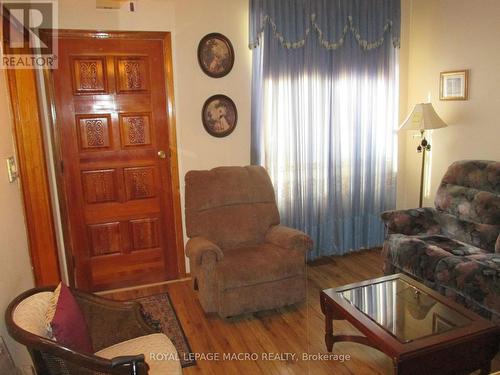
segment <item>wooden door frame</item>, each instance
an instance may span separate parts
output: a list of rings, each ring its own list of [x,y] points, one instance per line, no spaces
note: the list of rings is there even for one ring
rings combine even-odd
[[[7,69],[1,73],[6,75],[11,109],[13,133],[19,173],[29,250],[35,286],[44,286],[56,284],[61,280],[59,264],[58,250],[47,168],[43,131],[39,102],[36,74],[34,69]],[[2,27],[0,33],[4,51],[14,54],[19,51],[10,48],[8,41],[4,39],[3,26],[11,27],[11,19],[4,7]],[[24,26],[17,22],[13,25],[22,33]]]
[[[173,70],[171,36],[170,32],[111,31],[80,30],[60,29],[56,31],[59,38],[88,39],[119,39],[160,40],[163,45],[164,71],[166,79],[165,83],[168,126],[170,171],[171,178],[172,202],[175,231],[175,249],[177,257],[177,278],[186,277],[180,196],[178,161],[176,134],[175,107],[173,84]],[[59,127],[55,126],[57,122],[57,113],[55,103],[55,94],[52,73],[48,68],[44,72],[45,90],[49,111],[50,131],[52,139],[57,188],[60,207],[68,275],[70,284],[75,285],[73,246],[70,231],[69,217],[67,205],[67,194],[62,173],[62,154]]]

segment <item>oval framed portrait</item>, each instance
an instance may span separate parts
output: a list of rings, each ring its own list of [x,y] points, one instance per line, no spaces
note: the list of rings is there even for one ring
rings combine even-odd
[[[202,122],[205,129],[209,134],[215,137],[226,137],[234,131],[237,121],[237,109],[235,104],[229,97],[219,94],[209,97],[204,103],[202,111]]]
[[[197,56],[199,64],[204,73],[213,78],[222,78],[230,72],[233,66],[235,57],[233,47],[228,38],[219,33],[210,33],[202,38],[198,46]]]

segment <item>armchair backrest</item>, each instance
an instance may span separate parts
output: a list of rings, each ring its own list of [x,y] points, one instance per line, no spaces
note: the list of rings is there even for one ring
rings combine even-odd
[[[186,231],[189,238],[200,236],[211,240],[223,249],[229,249],[241,246],[257,244],[263,242],[266,232],[271,226],[279,224],[280,220],[275,198],[274,190],[269,176],[264,168],[259,166],[248,166],[244,167],[221,167],[206,171],[189,171],[185,177],[185,203]]]
[[[446,219],[446,227],[450,228],[459,239],[495,252],[495,242],[499,243],[497,239],[500,232],[500,162],[475,160],[464,160],[453,163],[448,169],[444,176],[438,189],[435,201],[436,209],[441,212]],[[462,235],[468,235],[461,239]]]

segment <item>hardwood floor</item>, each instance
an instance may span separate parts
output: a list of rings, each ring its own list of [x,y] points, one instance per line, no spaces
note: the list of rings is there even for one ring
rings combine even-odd
[[[333,353],[337,358],[318,360],[318,356],[327,354],[324,342],[324,318],[319,305],[319,291],[323,289],[382,276],[382,265],[379,250],[369,250],[340,257],[334,257],[311,264],[307,266],[308,293],[306,302],[295,306],[222,320],[216,315],[205,315],[188,281],[182,281],[163,285],[109,293],[107,297],[121,300],[132,299],[167,291],[170,295],[193,352],[206,355],[218,352],[219,360],[197,359],[197,365],[183,369],[183,374],[284,374],[308,374],[315,375],[327,374],[384,375],[393,373],[392,363],[390,358],[374,349],[353,343],[339,343],[334,346]],[[337,321],[333,323],[335,330],[347,333],[359,333],[348,323]],[[258,360],[223,360],[224,353],[235,356],[252,356]],[[493,364],[493,370],[500,370],[500,358],[498,354]],[[271,354],[282,355],[280,359],[266,360]],[[304,358],[305,354],[312,357]]]

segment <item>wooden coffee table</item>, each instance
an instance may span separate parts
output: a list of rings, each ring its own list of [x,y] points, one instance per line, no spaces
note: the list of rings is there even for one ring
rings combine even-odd
[[[349,341],[366,345],[375,348],[393,359],[395,374],[441,375],[448,374],[465,374],[480,369],[482,374],[488,374],[490,370],[490,362],[498,351],[500,340],[500,327],[459,305],[420,283],[402,274],[396,274],[353,284],[324,290],[320,293],[321,309],[325,316],[326,329],[325,338],[327,350],[331,352],[335,342]],[[355,335],[333,334],[333,320],[347,320],[365,336]]]

